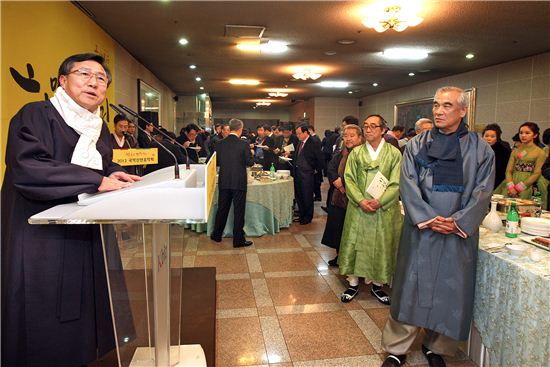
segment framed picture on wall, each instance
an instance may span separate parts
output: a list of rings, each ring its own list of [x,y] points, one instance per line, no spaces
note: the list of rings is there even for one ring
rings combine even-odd
[[[394,119],[395,125],[399,125],[403,126],[407,129],[414,127],[416,121],[421,118],[428,118],[433,120],[432,109],[433,97],[427,97],[396,103],[394,106]],[[464,120],[467,125],[469,130],[473,131],[475,126],[475,112],[476,88],[472,88],[465,90],[467,94],[469,103],[468,112],[464,119]]]

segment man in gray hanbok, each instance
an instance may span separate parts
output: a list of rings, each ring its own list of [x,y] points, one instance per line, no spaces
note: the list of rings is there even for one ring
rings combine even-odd
[[[401,169],[400,192],[405,210],[405,216],[393,284],[391,313],[383,331],[382,345],[389,354],[382,367],[399,366],[405,363],[406,355],[421,328],[427,329],[422,349],[431,367],[446,366],[441,355],[454,355],[459,340],[467,339],[472,318],[476,266],[479,235],[478,228],[488,208],[494,181],[494,157],[491,147],[474,132],[469,132],[461,119],[467,114],[467,97],[463,90],[455,87],[444,87],[437,90],[433,101],[434,128],[417,136],[406,145]]]

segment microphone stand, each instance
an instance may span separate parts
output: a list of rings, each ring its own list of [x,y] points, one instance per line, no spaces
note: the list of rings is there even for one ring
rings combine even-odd
[[[174,173],[175,179],[180,179],[179,165],[176,157],[167,147],[160,143],[160,142],[156,141],[157,144],[161,147],[173,157],[175,163],[174,168]],[[125,116],[125,113],[120,109],[114,105],[110,103],[110,107],[118,114]],[[136,123],[136,128],[137,128],[142,132],[146,134],[148,133]]]
[[[119,107],[126,112],[135,117],[142,120],[143,121],[148,124],[152,125],[154,130],[161,134],[166,138],[170,140],[174,139],[157,127],[151,122],[142,117],[134,111],[122,104],[119,104]],[[190,165],[189,156],[187,150],[183,145],[178,142],[174,140],[174,145],[178,146],[183,149],[184,152],[186,156],[186,170],[190,170]]]

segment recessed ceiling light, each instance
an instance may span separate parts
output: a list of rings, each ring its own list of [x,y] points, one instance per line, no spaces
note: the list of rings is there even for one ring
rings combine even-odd
[[[415,73],[411,72],[407,74],[410,76],[415,76]]]
[[[286,43],[279,41],[267,41],[269,42],[260,44],[260,51],[263,53],[269,53],[274,54],[286,52],[288,49],[288,47]]]
[[[353,94],[353,91],[348,91],[348,94]]]
[[[343,40],[339,40],[336,42],[342,45],[350,45],[356,43],[356,41],[351,39],[341,39]]]
[[[202,86],[198,89],[203,90],[204,90],[204,87]]]
[[[325,51],[324,54],[328,56],[332,56],[336,55],[336,51]]]
[[[193,64],[188,66],[190,67],[188,68],[192,69],[196,69],[197,67],[197,66]]]
[[[473,59],[475,56],[473,53],[469,53],[464,56],[468,59]]]
[[[332,88],[347,88],[349,85],[349,83],[344,81],[322,81],[324,82],[320,82],[319,84],[321,87]]]
[[[426,58],[428,56],[428,52],[426,50],[418,49],[397,48],[388,49],[383,51],[382,55],[387,58],[391,59],[410,60],[418,60]]]
[[[197,77],[194,79],[198,82],[202,80],[202,78],[201,77]]]
[[[258,80],[250,79],[233,79],[229,80],[229,83],[235,85],[258,85],[260,82]]]
[[[180,38],[182,39],[178,39],[180,40],[178,41],[180,45],[186,45],[190,42],[186,39],[184,38]]]
[[[372,83],[372,86],[377,87],[379,84],[375,82],[376,83]]]

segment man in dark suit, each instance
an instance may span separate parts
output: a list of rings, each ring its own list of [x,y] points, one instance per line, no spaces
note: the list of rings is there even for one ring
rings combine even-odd
[[[165,167],[173,166],[177,163],[174,161],[174,157],[175,157],[178,164],[183,164],[186,160],[180,148],[163,137],[163,135],[158,132],[156,132],[151,143],[150,148],[157,148],[158,156],[158,160],[157,164],[148,164],[144,170],[144,174],[147,174]],[[170,151],[174,156],[171,155],[168,151]]]
[[[296,134],[300,142],[296,150],[293,155],[294,169],[294,174],[295,196],[299,211],[299,218],[295,219],[302,224],[306,224],[310,223],[313,217],[314,202],[315,173],[321,172],[323,165],[323,158],[319,141],[310,137],[307,125],[301,125],[296,128]]]
[[[315,173],[314,190],[314,200],[317,201],[322,201],[321,194],[321,185],[323,181],[323,177],[322,170],[319,170],[319,171]],[[310,136],[311,139],[315,140],[318,145],[322,148],[322,142],[319,137],[316,133],[314,127],[310,125],[309,124],[308,128]],[[323,170],[325,167],[325,162],[323,158]]]
[[[200,129],[196,124],[190,123],[185,127],[181,129],[180,134],[176,139],[177,142],[185,147],[187,155],[192,162],[193,163],[198,163],[199,157],[207,157],[207,153],[203,146],[200,143],[200,139],[198,136]]]
[[[254,162],[249,146],[245,141],[240,139],[243,128],[243,122],[237,119],[233,119],[229,121],[230,135],[226,138],[218,142],[215,147],[217,159],[219,167],[218,188],[219,192],[218,201],[218,206],[214,228],[210,238],[216,242],[221,242],[222,233],[226,223],[232,201],[234,208],[233,241],[233,247],[243,247],[252,245],[252,241],[245,240],[244,225],[246,200],[247,182],[247,177],[246,166],[252,166]]]
[[[257,137],[254,145],[250,147],[254,150],[255,162],[261,164],[264,170],[269,170],[272,163],[276,165],[276,158],[274,153],[275,143],[271,134],[271,127],[267,125],[259,125],[257,128]]]
[[[297,136],[293,134],[293,130],[292,125],[288,124],[280,127],[281,134],[276,142],[274,152],[278,156],[289,157],[292,155],[284,150],[284,147],[291,145],[293,145],[295,151],[298,147],[299,143]],[[292,164],[288,162],[283,160],[279,160],[277,167],[278,170],[288,170],[292,171]]]

